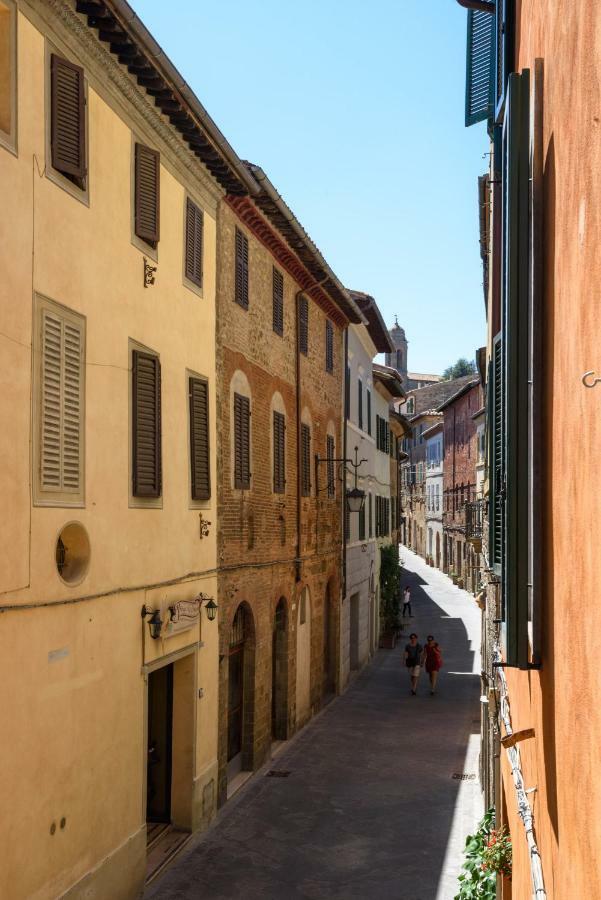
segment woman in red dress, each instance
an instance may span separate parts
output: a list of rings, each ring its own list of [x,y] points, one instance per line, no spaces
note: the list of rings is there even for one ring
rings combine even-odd
[[[434,695],[439,671],[442,666],[442,654],[438,643],[434,641],[434,637],[430,634],[424,647],[425,659],[425,667],[430,679],[431,695]]]

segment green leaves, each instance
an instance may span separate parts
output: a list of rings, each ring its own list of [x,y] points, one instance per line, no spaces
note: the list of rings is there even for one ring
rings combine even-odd
[[[495,900],[497,875],[496,871],[486,867],[487,857],[489,853],[489,845],[492,836],[503,832],[495,832],[494,808],[491,808],[484,816],[479,825],[476,833],[467,837],[465,847],[465,861],[459,879],[459,893],[455,895],[455,900]]]
[[[398,546],[394,545],[381,547],[380,584],[381,616],[384,620],[386,629],[391,630],[397,627],[400,599],[400,585],[401,571],[399,563]]]

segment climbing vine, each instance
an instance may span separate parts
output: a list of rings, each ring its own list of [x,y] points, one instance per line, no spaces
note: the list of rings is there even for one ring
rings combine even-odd
[[[398,545],[389,545],[381,547],[380,582],[380,614],[384,622],[384,626],[387,631],[393,630],[397,627],[400,601],[400,589],[401,571],[399,563]]]

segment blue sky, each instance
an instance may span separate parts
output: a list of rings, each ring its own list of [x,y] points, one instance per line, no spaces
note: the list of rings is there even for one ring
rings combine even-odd
[[[409,369],[437,373],[461,356],[473,357],[475,348],[485,343],[484,308],[478,242],[477,176],[487,170],[485,125],[463,127],[466,12],[452,0],[308,0],[301,2],[222,0],[219,4],[181,0],[133,0],[134,8],[193,89],[239,155],[261,165],[346,286],[373,294],[389,326],[397,313],[409,341]]]

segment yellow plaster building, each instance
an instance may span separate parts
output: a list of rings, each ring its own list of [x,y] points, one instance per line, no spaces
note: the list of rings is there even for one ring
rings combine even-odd
[[[218,679],[218,625],[209,601],[216,596],[215,378],[216,209],[222,195],[247,193],[253,180],[155,42],[123,1],[0,0],[0,348],[0,497],[0,631],[2,650],[1,844],[0,897],[10,900],[74,897],[137,897],[144,883],[148,839],[170,826],[185,834],[210,822],[216,807]]]

